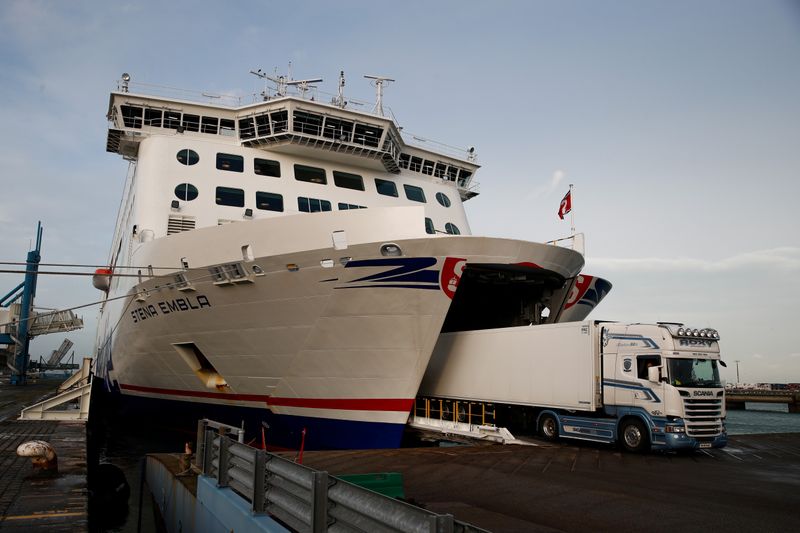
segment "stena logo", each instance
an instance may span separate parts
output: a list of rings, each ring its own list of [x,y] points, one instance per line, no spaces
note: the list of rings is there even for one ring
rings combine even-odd
[[[453,298],[462,274],[466,265],[466,259],[462,258],[446,257],[441,273],[440,284],[442,291],[451,299]]]
[[[694,391],[693,392],[693,396],[713,396],[713,392],[711,391],[700,390],[696,390]]]
[[[626,358],[623,362],[623,366],[624,372],[631,372],[632,366],[632,361],[630,358]]]
[[[679,346],[702,346],[711,347],[715,341],[706,339],[679,339]]]

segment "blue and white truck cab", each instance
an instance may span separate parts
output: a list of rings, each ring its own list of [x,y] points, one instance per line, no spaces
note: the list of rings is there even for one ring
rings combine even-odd
[[[609,323],[600,325],[603,368],[603,412],[619,421],[617,438],[625,448],[636,451],[645,448],[648,442],[652,449],[683,449],[721,447],[726,444],[724,387],[719,376],[720,355],[718,331],[710,329],[694,329],[678,324],[659,323],[654,325],[638,324],[627,325]]]

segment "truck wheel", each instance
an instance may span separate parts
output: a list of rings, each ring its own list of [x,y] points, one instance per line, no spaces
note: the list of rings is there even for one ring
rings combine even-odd
[[[539,427],[539,433],[542,438],[549,441],[555,441],[558,437],[558,423],[555,417],[550,414],[543,414],[540,420]]]
[[[649,445],[649,441],[648,432],[645,426],[640,420],[632,418],[624,421],[620,427],[620,441],[624,449],[629,452],[639,453],[647,449]]]

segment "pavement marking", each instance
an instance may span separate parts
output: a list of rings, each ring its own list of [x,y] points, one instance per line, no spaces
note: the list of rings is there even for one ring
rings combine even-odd
[[[6,516],[2,518],[3,521],[16,520],[41,519],[45,519],[67,517],[87,516],[87,512],[52,512],[50,513],[41,513],[26,515],[18,515]]]

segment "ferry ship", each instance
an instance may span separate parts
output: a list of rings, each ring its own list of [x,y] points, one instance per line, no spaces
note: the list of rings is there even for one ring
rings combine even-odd
[[[160,88],[134,83],[126,73],[109,96],[107,151],[121,155],[129,165],[108,266],[95,274],[95,285],[106,293],[97,330],[96,376],[124,412],[147,412],[158,417],[173,413],[192,426],[191,413],[269,428],[269,443],[292,448],[338,448],[397,447],[435,343],[442,332],[582,319],[610,287],[604,280],[579,275],[585,261],[579,252],[550,244],[472,236],[463,203],[479,194],[475,177],[479,167],[474,147],[460,150],[409,135],[383,110],[382,95],[387,78],[369,77],[377,91],[375,107],[359,106],[344,97],[344,74],[340,73],[338,93],[327,100],[312,86],[322,80],[297,80],[252,72],[276,84],[248,103],[208,94],[164,95]]]

